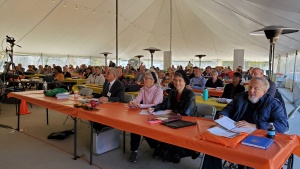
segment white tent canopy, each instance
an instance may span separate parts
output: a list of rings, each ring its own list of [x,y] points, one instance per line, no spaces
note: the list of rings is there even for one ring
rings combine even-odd
[[[218,59],[228,61],[233,60],[233,49],[245,49],[245,60],[267,61],[269,54],[269,41],[264,37],[248,35],[253,31],[271,25],[279,25],[296,28],[300,28],[300,4],[298,0],[180,0],[119,0],[118,57],[124,59],[130,59],[137,55],[143,55],[150,60],[150,52],[142,50],[149,47],[155,47],[165,51],[172,50],[173,60],[198,60],[194,55],[199,54],[208,55],[201,61]],[[4,39],[6,35],[14,37],[21,48],[14,47],[15,52],[28,53],[41,53],[45,55],[94,56],[100,56],[100,52],[111,52],[112,56],[116,56],[116,0],[111,0],[0,0],[0,37]],[[286,35],[281,35],[275,46],[275,55],[285,55],[300,48],[300,32]],[[157,52],[153,55],[155,60],[163,60],[163,52]],[[170,17],[172,8],[172,32],[170,45]]]

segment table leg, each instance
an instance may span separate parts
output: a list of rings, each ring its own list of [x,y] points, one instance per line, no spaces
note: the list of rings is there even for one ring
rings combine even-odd
[[[19,99],[15,99],[16,111],[16,112],[18,116],[18,118],[17,122],[18,120],[17,125],[17,129],[15,130],[20,131],[20,104]]]
[[[123,152],[125,155],[125,136],[126,132],[124,130],[123,132]]]
[[[77,118],[75,117],[73,118],[74,122],[74,158],[73,159],[75,160],[80,157],[77,156]]]
[[[48,113],[48,108],[46,108],[46,120],[47,126],[49,124]]]
[[[91,132],[90,137],[90,165],[93,165],[93,123],[94,122],[90,121],[90,127],[91,129],[90,134]]]

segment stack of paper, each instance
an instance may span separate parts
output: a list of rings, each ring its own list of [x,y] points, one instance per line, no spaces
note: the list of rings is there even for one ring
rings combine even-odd
[[[68,99],[69,95],[69,93],[58,93],[60,94],[56,94],[56,98],[59,99]]]
[[[256,128],[238,127],[235,126],[235,121],[225,116],[222,117],[222,118],[215,120],[220,126],[215,127],[208,129],[208,131],[216,135],[230,138],[234,137],[239,134],[239,133],[244,132],[249,134],[255,131],[256,129]]]

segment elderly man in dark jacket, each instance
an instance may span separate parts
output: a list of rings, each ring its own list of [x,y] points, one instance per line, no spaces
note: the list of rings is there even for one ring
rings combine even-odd
[[[218,117],[226,116],[236,121],[235,125],[238,127],[246,127],[253,128],[262,129],[266,130],[270,122],[274,122],[273,123],[276,129],[276,132],[283,133],[288,130],[288,122],[282,106],[280,102],[272,97],[267,92],[270,86],[268,81],[262,77],[254,77],[250,82],[248,92],[243,93],[238,96],[219,113]],[[203,165],[203,169],[222,169],[222,163],[221,159],[207,155],[206,154]]]

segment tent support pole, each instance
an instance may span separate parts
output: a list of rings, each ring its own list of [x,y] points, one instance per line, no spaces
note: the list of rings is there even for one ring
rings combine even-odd
[[[118,0],[116,0],[116,66],[118,66],[119,65],[118,60]]]
[[[293,76],[292,87],[291,92],[293,92],[294,87],[295,73],[296,69],[297,55],[297,49],[296,51],[295,57],[294,66]]]

